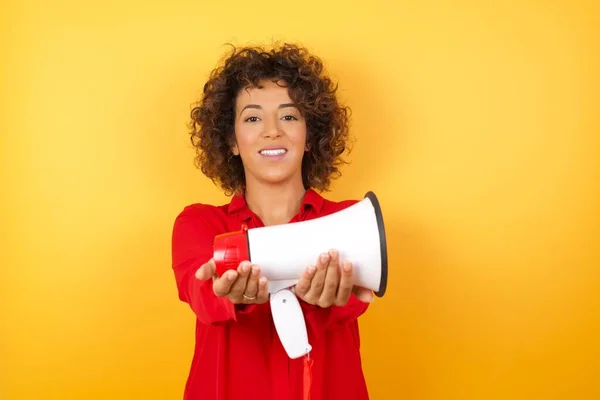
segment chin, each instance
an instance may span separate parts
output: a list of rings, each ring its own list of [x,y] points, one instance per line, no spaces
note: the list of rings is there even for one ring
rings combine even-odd
[[[275,177],[269,176],[271,177],[264,177],[260,180],[270,185],[274,185],[283,184],[290,181],[292,177]]]
[[[293,174],[273,173],[275,174],[264,174],[259,177],[261,181],[271,185],[283,184],[292,180],[294,176],[293,175]]]

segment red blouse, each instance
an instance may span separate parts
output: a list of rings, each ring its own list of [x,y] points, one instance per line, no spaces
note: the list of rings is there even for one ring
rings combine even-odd
[[[196,270],[212,257],[213,238],[218,234],[238,230],[244,222],[251,228],[264,226],[261,220],[248,208],[243,196],[235,196],[229,204],[218,206],[195,204],[185,207],[175,220],[172,239],[172,263],[180,300],[188,303],[196,316],[196,344],[190,371],[184,393],[184,400],[302,400],[303,358],[292,360],[286,354],[277,336],[271,316],[269,302],[261,305],[234,305],[226,298],[217,298],[212,292],[212,280],[200,281],[194,277]],[[309,355],[313,361],[311,400],[358,400],[369,399],[361,364],[359,328],[357,318],[367,310],[368,304],[360,301],[352,295],[346,306],[325,309],[300,301],[305,317],[309,339],[313,349]],[[337,212],[357,202],[353,200],[334,202],[325,199],[312,189],[306,193],[299,213],[289,223],[307,220]]]

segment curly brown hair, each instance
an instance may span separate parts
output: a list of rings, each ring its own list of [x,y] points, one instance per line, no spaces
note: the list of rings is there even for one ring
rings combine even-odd
[[[256,86],[262,79],[283,82],[288,88],[290,97],[306,120],[309,150],[304,156],[302,163],[302,176],[305,189],[311,188],[321,191],[328,191],[332,180],[341,176],[339,166],[347,162],[340,156],[346,151],[350,151],[349,119],[351,111],[349,107],[341,105],[336,96],[338,87],[324,71],[323,62],[302,46],[287,43],[280,46],[274,45],[271,50],[257,46],[250,46],[237,49],[234,45],[232,52],[224,57],[221,65],[213,70],[204,86],[202,99],[195,104],[191,112],[190,131],[191,141],[196,151],[195,164],[201,171],[228,194],[244,192],[245,188],[245,175],[241,159],[233,156],[231,148],[234,138],[235,103],[238,92],[246,86]]]

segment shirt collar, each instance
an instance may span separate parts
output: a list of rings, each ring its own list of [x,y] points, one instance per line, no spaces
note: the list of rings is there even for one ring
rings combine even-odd
[[[312,189],[308,189],[305,194],[299,212],[302,215],[311,208],[317,213],[321,212],[323,206],[324,200],[322,196]],[[239,213],[239,217],[242,219],[250,218],[252,213],[247,204],[243,194],[235,194],[233,197],[228,206],[228,213],[230,214]]]

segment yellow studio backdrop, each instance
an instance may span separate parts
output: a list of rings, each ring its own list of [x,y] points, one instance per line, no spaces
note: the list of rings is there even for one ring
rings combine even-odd
[[[219,203],[228,200],[193,167],[193,155],[185,127],[192,102],[197,99],[207,74],[227,48],[224,44],[264,43],[273,39],[303,42],[322,57],[340,85],[340,95],[353,109],[353,134],[358,138],[343,177],[328,195],[331,199],[360,198],[370,189],[380,196],[388,229],[391,268],[388,295],[376,301],[361,321],[364,368],[373,399],[449,400],[486,399],[600,399],[600,167],[598,7],[592,2],[549,1],[461,2],[439,0],[386,2],[308,1],[303,2],[85,1],[3,1],[1,17],[1,126],[2,194],[0,307],[0,398],[4,400],[141,399],[180,399],[193,350],[193,314],[177,297],[170,262],[170,234],[175,215],[191,202]]]

